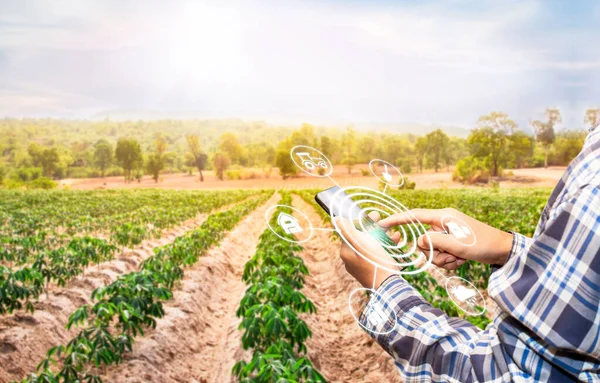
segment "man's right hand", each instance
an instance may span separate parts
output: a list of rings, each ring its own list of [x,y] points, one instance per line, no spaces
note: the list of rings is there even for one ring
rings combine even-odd
[[[418,247],[427,252],[430,250],[430,243],[434,250],[433,264],[452,271],[460,266],[467,260],[472,260],[488,264],[503,265],[511,251],[513,235],[492,227],[466,215],[453,208],[445,209],[414,209],[402,214],[393,215],[379,221],[380,226],[387,228],[412,223],[416,219],[422,223],[432,226],[427,235],[422,235],[418,240]],[[464,245],[452,235],[447,233],[445,225],[453,217],[467,224],[475,236],[476,240],[475,244],[471,246]]]

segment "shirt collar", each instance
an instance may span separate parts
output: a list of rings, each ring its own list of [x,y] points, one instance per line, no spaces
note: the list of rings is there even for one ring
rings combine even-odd
[[[591,128],[588,130],[589,132],[585,140],[585,143],[586,145],[593,140],[598,139],[600,138],[600,127],[599,129],[597,125],[596,127]]]

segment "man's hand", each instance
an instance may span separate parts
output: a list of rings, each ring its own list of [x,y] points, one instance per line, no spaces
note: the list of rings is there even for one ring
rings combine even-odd
[[[489,264],[504,265],[511,249],[513,236],[509,233],[494,228],[468,216],[452,208],[444,209],[414,209],[406,213],[389,216],[379,221],[380,225],[385,228],[390,228],[398,225],[409,224],[416,219],[422,223],[432,226],[427,236],[423,235],[418,239],[418,245],[427,255],[430,250],[430,243],[434,250],[433,264],[451,271],[461,266],[467,259]],[[461,243],[452,235],[445,232],[442,221],[447,219],[451,220],[451,217],[455,217],[467,224],[475,236],[477,242],[472,246],[467,246]]]
[[[374,281],[375,271],[375,264],[385,264],[389,269],[389,261],[392,259],[378,242],[367,233],[358,231],[349,220],[342,218],[336,218],[338,221],[337,225],[343,237],[347,239],[352,245],[356,249],[367,257],[372,262],[370,262],[354,251],[346,242],[342,241],[340,256],[344,262],[346,270],[360,283],[366,288],[372,288],[377,289],[382,282],[394,273],[384,269],[378,268]],[[377,222],[380,216],[377,212],[373,212],[368,215],[373,221]],[[400,238],[400,233],[396,233],[390,238],[397,243]]]

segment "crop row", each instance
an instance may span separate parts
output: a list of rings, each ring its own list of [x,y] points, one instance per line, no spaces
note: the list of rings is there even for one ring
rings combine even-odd
[[[24,307],[29,311],[33,311],[34,307],[31,301],[38,298],[47,288],[48,284],[52,282],[62,286],[81,273],[90,265],[112,260],[119,246],[132,246],[140,243],[151,233],[138,225],[131,223],[127,223],[115,227],[109,240],[87,236],[71,238],[66,244],[55,248],[45,248],[37,243],[35,247],[43,247],[33,256],[29,256],[30,265],[13,271],[10,267],[0,266],[0,314],[10,313]],[[206,199],[204,203],[196,205],[194,212],[209,210],[220,207],[225,204],[237,201],[246,197],[246,193],[222,193],[223,195],[217,198]],[[148,214],[146,219],[151,220],[157,216]]]
[[[232,373],[242,382],[268,383],[275,382],[325,382],[324,378],[313,366],[305,355],[307,350],[305,343],[311,333],[305,322],[300,318],[299,313],[316,313],[315,305],[300,291],[304,284],[304,277],[309,272],[302,259],[295,254],[303,250],[300,245],[288,242],[280,238],[267,228],[261,236],[255,255],[245,265],[243,279],[249,286],[235,315],[243,318],[239,329],[243,329],[242,342],[243,349],[252,349],[252,359],[248,361],[242,360],[235,364]],[[289,236],[280,229],[276,222],[278,214],[283,213],[292,214],[292,209],[280,206],[275,212],[270,224],[278,230],[278,234],[284,237]],[[291,196],[288,194],[284,194],[280,204],[291,205]]]
[[[155,328],[157,319],[164,317],[163,302],[172,298],[175,285],[184,277],[184,268],[192,265],[212,247],[220,242],[226,233],[230,230],[244,217],[269,198],[266,193],[256,198],[245,202],[223,212],[213,214],[196,230],[190,231],[170,244],[154,249],[154,254],[143,263],[138,271],[121,276],[114,282],[93,292],[91,298],[94,304],[81,306],[70,316],[66,326],[68,330],[74,326],[80,328],[79,332],[69,343],[51,348],[47,353],[46,358],[37,366],[37,372],[25,378],[20,382],[74,383],[78,382],[101,383],[101,371],[108,366],[121,363],[126,353],[132,350],[135,337],[144,336],[144,331],[150,328]],[[55,372],[51,367],[60,364],[60,369]]]
[[[115,193],[103,192],[72,194],[76,192],[55,191],[47,192],[46,198],[35,192],[0,191],[0,196],[9,198],[0,200],[0,262],[10,262],[18,265],[32,262],[32,257],[44,249],[54,249],[67,243],[75,234],[105,237],[111,237],[113,243],[123,246],[134,244],[141,238],[156,235],[162,230],[202,213],[224,205],[242,200],[256,193],[255,191],[202,192],[178,191],[132,191]]]

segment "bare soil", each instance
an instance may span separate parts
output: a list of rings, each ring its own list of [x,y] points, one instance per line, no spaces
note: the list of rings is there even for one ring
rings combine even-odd
[[[240,319],[234,316],[246,287],[241,278],[245,263],[252,257],[259,241],[259,237],[266,227],[264,216],[267,208],[279,199],[275,194],[269,201],[247,216],[226,236],[218,247],[212,249],[191,268],[185,271],[185,276],[174,295],[174,299],[165,303],[165,317],[158,321],[157,328],[135,342],[133,353],[129,354],[123,364],[110,370],[104,380],[108,382],[229,382],[231,378],[231,369],[237,361],[247,357],[247,353],[241,348],[241,333],[238,329]]]
[[[176,238],[197,227],[207,218],[208,214],[201,214],[187,221],[181,225],[165,231],[161,238],[145,241],[134,249],[127,249],[112,261],[102,263],[100,267],[92,266],[84,274],[77,277],[64,288],[54,287],[47,296],[42,296],[35,305],[36,311],[32,314],[20,312],[0,317],[0,382],[6,382],[22,378],[26,375],[34,371],[36,366],[45,356],[46,351],[51,347],[68,342],[79,331],[75,328],[68,332],[65,327],[69,316],[80,306],[91,302],[90,297],[94,289],[111,283],[120,275],[137,270],[140,264],[147,258],[152,255],[155,247],[163,246],[171,242]],[[216,210],[217,211],[228,209],[230,205]]]
[[[85,179],[68,179],[60,181],[61,187],[67,187],[71,189],[81,189],[150,188],[179,189],[234,189],[261,188],[284,189],[313,188],[324,188],[332,186],[332,181],[327,178],[320,178],[301,175],[284,181],[278,174],[278,170],[274,168],[269,178],[257,170],[258,178],[241,180],[227,180],[219,181],[212,171],[205,172],[205,182],[200,182],[197,175],[191,176],[184,174],[164,174],[157,184],[149,176],[145,176],[141,182],[124,183],[122,177],[93,178]],[[561,176],[566,167],[549,167],[551,168],[520,169],[506,170],[506,176],[499,179],[500,187],[554,187]],[[405,174],[411,181],[415,181],[418,189],[451,188],[478,187],[482,186],[466,186],[460,183],[452,181],[452,171],[446,171],[434,172],[430,170],[421,173]],[[332,177],[340,186],[356,186],[377,187],[378,180],[369,173],[366,177],[362,175],[361,170],[368,170],[368,165],[362,164],[354,167],[350,175],[343,166],[335,166]]]
[[[317,307],[317,315],[308,315],[304,318],[313,334],[307,345],[309,358],[329,382],[400,382],[400,376],[392,358],[359,326],[352,316],[348,308],[348,302],[351,291],[361,287],[359,283],[347,273],[339,256],[340,241],[332,239],[332,232],[316,230],[312,239],[303,244],[304,248],[302,256],[310,272],[306,279],[306,283],[303,292]],[[294,195],[293,205],[306,214],[314,225],[322,221],[314,209],[300,198]]]

